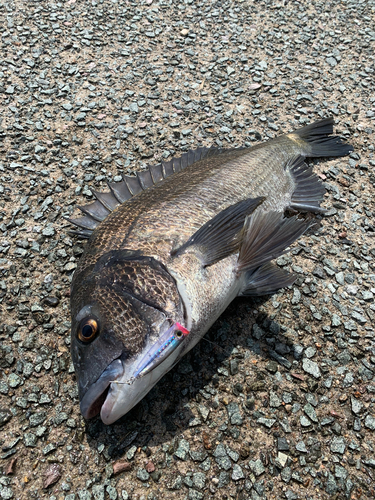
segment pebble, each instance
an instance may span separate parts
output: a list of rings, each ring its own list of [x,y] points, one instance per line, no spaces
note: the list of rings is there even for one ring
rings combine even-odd
[[[181,459],[182,460],[186,460],[189,451],[190,445],[188,441],[184,439],[179,440],[179,444],[177,449],[175,452],[175,456]]]
[[[375,430],[375,419],[373,416],[369,415],[367,415],[364,422],[365,427],[373,431]]]
[[[285,454],[281,452],[279,452],[276,459],[278,467],[283,468],[285,467],[287,463],[289,458],[288,455]]]
[[[333,453],[337,453],[342,454],[344,453],[346,448],[346,444],[344,438],[342,437],[334,437],[331,442],[330,448]]]
[[[321,373],[318,365],[316,362],[309,360],[311,359],[304,358],[302,362],[302,367],[305,372],[311,375],[316,378],[320,378],[321,377]]]
[[[260,459],[258,459],[254,461],[250,460],[249,465],[249,466],[253,472],[257,477],[261,475],[265,472],[265,469],[263,464]]]
[[[233,466],[232,475],[233,476],[231,476],[234,481],[237,481],[244,478],[245,476],[242,469],[238,464],[234,464]]]
[[[351,406],[352,412],[355,414],[360,414],[363,408],[363,403],[359,400],[356,397],[355,399],[352,395],[351,400]]]
[[[228,416],[230,420],[231,424],[238,425],[242,425],[243,421],[243,419],[240,413],[239,407],[237,403],[233,402],[227,405],[229,406],[225,407],[227,408]]]
[[[138,469],[136,474],[138,479],[140,479],[142,481],[148,481],[150,476],[150,474],[143,468],[139,468],[141,469]]]
[[[12,416],[13,416],[11,411],[9,409],[2,407],[0,407],[0,427],[4,426],[6,424],[11,420]]]

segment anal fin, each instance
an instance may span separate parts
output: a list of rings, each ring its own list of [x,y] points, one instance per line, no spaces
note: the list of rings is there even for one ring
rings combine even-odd
[[[285,253],[287,248],[307,230],[311,223],[294,217],[287,218],[278,212],[262,212],[258,211],[248,218],[245,225],[243,237],[238,260],[237,269],[238,274],[247,271],[252,271]]]
[[[253,199],[247,199],[230,206],[222,211],[206,223],[185,243],[180,247],[170,252],[173,257],[181,254],[189,247],[193,245],[197,247],[202,259],[202,263],[204,267],[210,266],[219,261],[238,251],[241,241],[240,234],[244,226],[246,217],[254,211],[265,199],[264,196]]]
[[[258,296],[271,294],[275,293],[278,289],[290,286],[294,283],[297,277],[294,275],[286,271],[271,263],[267,263],[252,271],[245,273],[245,282],[243,290],[238,294],[241,296]]]

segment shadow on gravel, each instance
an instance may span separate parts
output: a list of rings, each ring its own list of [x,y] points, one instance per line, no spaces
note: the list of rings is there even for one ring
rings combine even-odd
[[[236,299],[215,323],[206,335],[192,351],[186,355],[178,365],[167,374],[163,378],[138,405],[126,415],[110,426],[104,425],[98,417],[86,423],[87,440],[91,447],[97,448],[99,443],[105,447],[104,453],[107,459],[116,459],[125,456],[130,446],[144,447],[147,455],[147,446],[159,446],[166,442],[175,442],[192,423],[193,419],[197,417],[190,409],[190,404],[196,402],[204,404],[205,399],[201,392],[209,384],[208,390],[225,384],[227,391],[217,391],[225,395],[230,393],[235,396],[248,393],[249,387],[244,384],[234,382],[233,367],[229,367],[228,358],[233,354],[232,359],[236,359],[240,364],[244,357],[243,353],[233,351],[237,345],[246,347],[250,358],[252,353],[268,361],[277,354],[270,355],[270,351],[262,338],[258,339],[256,334],[252,333],[253,325],[259,325],[258,331],[265,333],[273,322],[263,313],[254,313],[270,296],[254,299],[242,298]],[[248,377],[256,382],[265,378],[261,369],[254,368],[254,372]],[[277,330],[269,334],[281,343],[286,341]],[[217,373],[220,368],[227,370],[229,377],[223,377]],[[210,394],[210,402],[205,405],[211,405],[214,396]]]

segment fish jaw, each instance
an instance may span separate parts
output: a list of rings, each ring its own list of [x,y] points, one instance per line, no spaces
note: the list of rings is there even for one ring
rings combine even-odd
[[[121,359],[115,359],[104,371],[98,379],[87,390],[80,403],[81,412],[84,418],[91,419],[100,413],[102,404],[108,389],[112,383],[123,375],[124,371],[124,365]]]
[[[180,358],[183,351],[183,344],[165,360],[151,371],[140,377],[134,378],[139,362],[139,358],[130,363],[126,363],[124,372],[121,378],[111,382],[106,398],[101,408],[100,417],[104,424],[109,425],[116,421],[132,409],[138,402],[142,400],[145,396],[154,386],[177,362]]]

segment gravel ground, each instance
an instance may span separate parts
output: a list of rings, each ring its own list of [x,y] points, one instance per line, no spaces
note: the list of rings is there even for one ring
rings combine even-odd
[[[100,500],[209,499],[374,499],[375,450],[375,302],[374,152],[375,108],[374,79],[375,1],[344,0],[340,2],[208,1],[71,1],[55,3],[44,1],[0,2],[0,97],[2,102],[0,128],[0,438],[0,499]],[[206,337],[136,408],[115,425],[105,427],[98,418],[86,423],[79,413],[77,389],[70,357],[69,284],[85,242],[69,237],[64,216],[79,215],[75,206],[92,199],[91,188],[104,189],[105,182],[200,145],[249,146],[333,113],[337,123],[336,131],[356,147],[350,157],[313,162],[327,189],[328,216],[277,263],[300,275],[294,287],[260,300],[237,300],[216,323]]]

